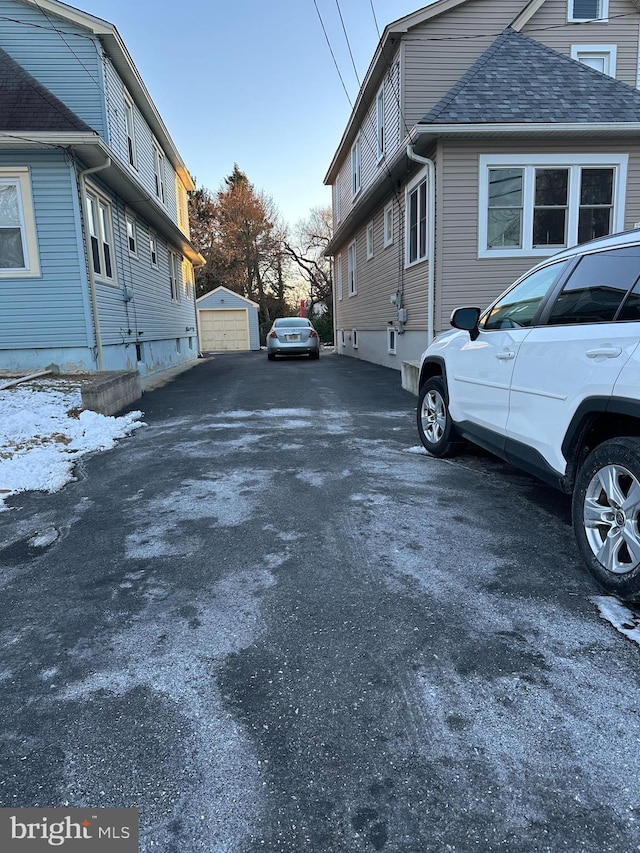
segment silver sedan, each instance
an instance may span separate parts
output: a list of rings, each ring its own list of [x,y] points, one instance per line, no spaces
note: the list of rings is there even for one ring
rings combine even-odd
[[[310,358],[318,359],[320,350],[320,342],[318,334],[309,320],[305,318],[296,317],[276,318],[266,338],[268,360],[274,360],[277,355],[293,355],[308,354]]]

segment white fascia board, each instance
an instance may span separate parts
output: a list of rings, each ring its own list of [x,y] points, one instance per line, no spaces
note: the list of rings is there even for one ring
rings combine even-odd
[[[510,25],[514,30],[519,31],[526,25],[533,16],[541,7],[544,4],[545,0],[531,0],[528,4],[516,17]]]
[[[563,134],[589,135],[638,134],[640,130],[640,121],[636,122],[612,122],[590,123],[579,122],[567,123],[554,122],[546,123],[507,123],[449,124],[417,125],[409,132],[410,141],[415,142],[422,135],[439,136],[460,136],[467,135],[480,136],[538,134],[552,135]]]
[[[107,21],[74,8],[56,0],[20,0],[24,3],[46,13],[50,13],[86,29],[99,38],[117,70],[163,148],[166,154],[188,191],[195,189],[190,175],[128,51],[116,27]]]

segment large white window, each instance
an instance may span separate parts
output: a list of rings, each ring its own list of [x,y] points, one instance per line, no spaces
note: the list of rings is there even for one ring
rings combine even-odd
[[[596,44],[571,45],[571,57],[576,60],[592,68],[610,76],[615,77],[616,73],[617,51],[617,46],[613,44],[600,45]]]
[[[351,150],[351,167],[352,195],[355,197],[361,188],[361,138],[359,134]]]
[[[136,142],[135,131],[134,108],[133,102],[129,95],[125,91],[124,95],[125,105],[125,117],[126,127],[127,145],[128,161],[132,167],[136,167],[137,163]]]
[[[627,155],[589,155],[577,156],[565,155],[499,156],[481,155],[480,163],[479,257],[500,257],[526,255],[548,255],[565,246],[571,246],[624,229],[624,199],[627,165]]]
[[[377,157],[379,162],[384,157],[385,153],[385,90],[383,85],[379,90],[376,99],[377,140]]]
[[[407,244],[406,249],[406,259],[408,265],[424,260],[427,256],[427,175],[422,175],[407,189],[406,200]]]
[[[357,294],[357,277],[356,254],[356,241],[353,241],[348,248],[348,295],[353,296]]]
[[[569,22],[596,20],[604,20],[608,18],[608,12],[609,0],[568,0],[568,8],[567,17]]]
[[[40,272],[29,169],[23,167],[0,169],[0,276],[6,277],[25,276],[39,276]]]
[[[112,216],[110,203],[95,191],[87,189],[87,223],[89,231],[92,267],[95,277],[112,283],[115,278],[115,272],[113,266],[114,251],[113,244]]]

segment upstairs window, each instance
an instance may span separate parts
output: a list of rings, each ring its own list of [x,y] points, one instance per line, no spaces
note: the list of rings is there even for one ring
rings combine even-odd
[[[130,165],[135,168],[137,163],[134,114],[134,108],[132,99],[125,92],[125,115],[127,142],[127,146],[128,160]]]
[[[377,136],[377,157],[379,162],[384,157],[385,153],[385,105],[384,101],[385,97],[385,91],[383,85],[378,92],[376,99]]]
[[[608,12],[609,0],[568,0],[568,21],[573,22],[577,22],[595,20],[606,20],[608,17]]]
[[[575,60],[596,70],[612,77],[616,76],[617,47],[615,44],[599,45],[595,44],[571,45],[571,57]]]
[[[149,245],[151,265],[158,268],[158,258],[157,243],[157,239],[154,233],[150,232],[149,235]]]
[[[36,276],[40,273],[34,215],[29,172],[26,166],[8,169],[0,169],[0,276]]]
[[[355,197],[361,189],[361,138],[359,135],[351,150],[351,167],[352,189],[352,196]]]
[[[165,204],[165,158],[164,154],[158,145],[154,143],[154,168],[155,190],[156,198],[163,204]]]
[[[391,203],[384,208],[384,247],[386,247],[393,244],[393,204]]]

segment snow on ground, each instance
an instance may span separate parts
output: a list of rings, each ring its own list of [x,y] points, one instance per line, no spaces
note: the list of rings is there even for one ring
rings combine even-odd
[[[82,408],[80,379],[31,380],[27,383],[0,389],[0,513],[7,508],[3,501],[11,494],[26,491],[56,492],[73,479],[73,467],[80,457],[91,452],[112,449],[118,440],[143,425],[141,411],[131,412],[119,417],[108,417]]]

